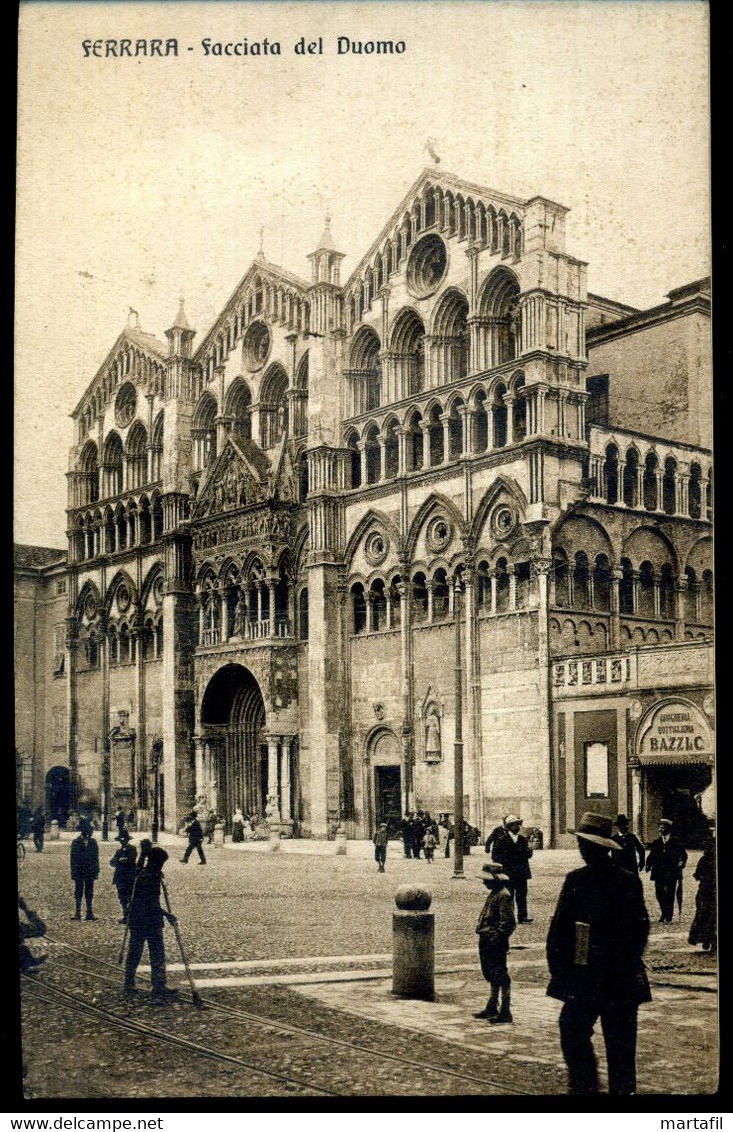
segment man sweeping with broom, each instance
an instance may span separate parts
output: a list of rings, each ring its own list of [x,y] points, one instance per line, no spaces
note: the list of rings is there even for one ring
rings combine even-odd
[[[171,912],[161,908],[162,868],[168,857],[167,851],[159,847],[151,847],[148,852],[144,867],[139,869],[136,877],[128,914],[128,920],[130,936],[125,968],[124,994],[136,995],[135,976],[142,954],[145,942],[147,942],[150,960],[153,1002],[161,1002],[176,996],[177,992],[166,985],[165,951],[163,937],[163,916],[175,927],[177,921]]]

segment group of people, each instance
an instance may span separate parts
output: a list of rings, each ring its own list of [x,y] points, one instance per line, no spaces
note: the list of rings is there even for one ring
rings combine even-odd
[[[139,854],[125,825],[120,824],[117,839],[120,844],[108,863],[113,869],[112,883],[116,889],[121,909],[120,923],[127,925],[129,940],[125,965],[124,992],[130,995],[136,993],[135,976],[146,942],[149,950],[153,1001],[161,1001],[175,994],[166,984],[165,953],[163,938],[163,918],[175,924],[175,918],[168,907],[161,908],[161,891],[167,901],[162,871],[168,856],[167,852],[146,838],[141,841]],[[82,898],[85,902],[87,922],[96,920],[93,910],[94,885],[99,876],[99,844],[93,835],[91,819],[81,817],[78,827],[78,836],[71,842],[70,861],[71,876],[74,881],[75,912],[71,919],[81,920]]]
[[[631,1096],[636,1090],[635,1062],[638,1006],[652,998],[642,956],[651,929],[639,874],[647,870],[654,885],[663,923],[671,923],[675,896],[681,893],[681,876],[688,857],[682,843],[672,834],[672,821],[662,818],[658,837],[647,850],[629,828],[627,815],[619,814],[614,824],[609,817],[587,812],[573,831],[584,866],[567,874],[548,931],[546,951],[550,979],[547,994],[564,1002],[559,1018],[560,1041],[568,1072],[569,1092],[577,1096],[599,1092],[597,1065],[591,1039],[596,1021],[600,1018],[606,1048],[610,1094]],[[487,839],[486,848],[494,860],[484,865],[478,877],[489,891],[477,924],[481,971],[491,988],[487,1005],[473,1016],[493,1024],[511,1023],[511,981],[507,964],[509,940],[519,922],[531,922],[526,913],[526,881],[530,876],[528,861],[533,851],[520,831],[522,820],[509,814]],[[716,926],[715,847],[711,837],[695,870],[698,887],[695,916],[688,939],[691,944],[701,942],[705,950],[714,951]]]
[[[400,834],[403,842],[404,854],[405,858],[419,858],[423,851],[427,860],[432,861],[435,849],[439,842],[439,829],[438,824],[427,811],[419,810],[415,812],[407,811],[400,824]]]

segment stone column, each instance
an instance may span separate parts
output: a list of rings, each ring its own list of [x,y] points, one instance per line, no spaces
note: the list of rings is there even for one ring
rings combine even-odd
[[[513,412],[514,396],[510,394],[506,394],[503,399],[505,405],[507,410],[506,441],[507,446],[514,444],[514,429]]]
[[[684,640],[685,622],[685,597],[687,590],[687,579],[678,579],[675,585],[675,640]]]
[[[366,442],[363,439],[357,442],[357,447],[360,453],[361,475],[361,485],[366,486],[368,482],[367,467]]]
[[[644,508],[644,465],[639,465],[637,469],[636,498],[635,502],[638,508]]]
[[[426,588],[428,597],[427,620],[429,624],[433,624],[433,606],[434,584],[431,579],[426,579]]]
[[[401,427],[397,429],[398,443],[398,475],[403,476],[407,471],[407,443],[412,434],[410,429]]]
[[[661,512],[663,511],[663,488],[664,474],[663,470],[658,470],[655,472],[656,484],[656,503],[655,510]]]
[[[291,834],[293,825],[290,795],[291,795],[291,752],[292,736],[282,736],[281,745],[280,786],[281,810],[281,816],[282,824],[288,827],[286,832]]]
[[[623,483],[624,479],[625,461],[619,459],[617,466],[617,506],[626,506],[624,498]]]
[[[507,573],[509,577],[509,609],[513,611],[516,609],[516,564],[508,564],[507,569]]]
[[[552,844],[552,816],[554,811],[551,760],[549,686],[550,670],[549,657],[548,604],[548,577],[552,564],[550,558],[534,558],[533,564],[538,590],[538,712],[541,723],[540,728],[539,742],[542,771],[542,792],[540,820],[547,837],[547,844]]]
[[[461,456],[465,458],[473,454],[474,448],[474,429],[476,413],[466,405],[458,410],[463,422],[462,437],[462,449]]]
[[[276,581],[272,579],[268,579],[269,599],[269,635],[271,638],[275,636],[276,630],[275,599]]]
[[[623,573],[621,569],[617,567],[611,570],[610,589],[609,595],[610,599],[610,646],[612,650],[618,649],[620,638],[619,586],[620,582],[623,577]]]
[[[632,571],[632,589],[633,613],[638,615],[639,609],[640,572],[638,571]]]
[[[443,465],[449,462],[451,458],[450,451],[450,415],[443,413],[440,418],[443,428],[443,444],[444,448],[443,457]]]
[[[277,736],[267,735],[268,757],[268,769],[267,788],[268,798],[271,808],[270,826],[280,825],[280,808],[278,774],[278,752],[279,740]]]
[[[638,835],[642,833],[642,769],[637,759],[630,760],[631,774],[631,829]]]

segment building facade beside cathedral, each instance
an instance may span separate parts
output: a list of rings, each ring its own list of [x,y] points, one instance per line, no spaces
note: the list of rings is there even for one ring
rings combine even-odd
[[[16,548],[17,754],[22,795],[54,812],[135,807],[148,820],[157,786],[162,825],[173,830],[199,798],[229,821],[236,805],[296,837],[371,836],[377,823],[415,809],[452,812],[457,645],[461,659],[465,815],[485,834],[509,810],[543,831],[546,845],[563,846],[583,810],[628,814],[644,837],[664,812],[693,828],[696,813],[714,814],[714,756],[710,298],[707,280],[673,290],[659,306],[643,311],[587,293],[586,266],[565,248],[565,208],[542,197],[520,200],[431,169],[425,170],[346,280],[328,224],[313,254],[310,281],[257,256],[212,327],[197,343],[182,305],[163,342],[131,323],[119,336],[73,412],[75,435],[68,470],[68,551]]]

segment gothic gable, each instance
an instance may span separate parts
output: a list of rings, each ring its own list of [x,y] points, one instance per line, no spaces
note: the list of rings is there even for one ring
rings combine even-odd
[[[284,437],[281,445],[273,460],[275,470],[273,477],[273,498],[282,502],[297,502],[299,493],[298,488],[298,471],[292,442]]]
[[[212,467],[193,509],[193,519],[240,509],[266,500],[270,494],[269,476],[248,459],[233,439],[229,438]]]

